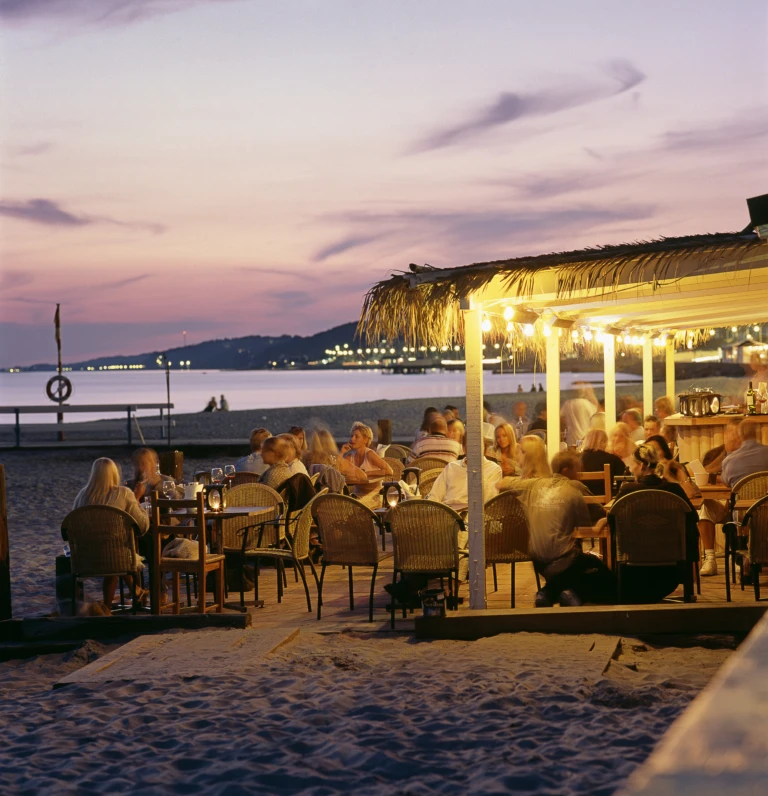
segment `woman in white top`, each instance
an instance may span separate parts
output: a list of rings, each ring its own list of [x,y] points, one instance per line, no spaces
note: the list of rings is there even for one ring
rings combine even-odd
[[[73,504],[73,509],[95,505],[113,506],[128,513],[136,522],[141,535],[149,529],[149,517],[139,505],[134,493],[130,488],[120,485],[120,474],[116,463],[108,458],[99,458],[93,463],[91,473],[87,484],[78,494]],[[102,585],[104,604],[108,611],[113,601],[118,580],[117,576],[104,577]],[[147,591],[137,588],[137,599],[143,599]],[[125,576],[124,579],[131,585],[129,576]]]
[[[374,451],[370,448],[373,438],[373,433],[370,427],[361,422],[355,422],[351,430],[350,441],[342,446],[340,453],[343,461],[354,466],[354,471],[346,472],[342,467],[338,467],[345,475],[348,484],[352,486],[354,495],[365,505],[372,509],[381,507],[382,499],[379,493],[384,479],[393,475],[391,467]]]
[[[291,433],[277,435],[288,443],[288,454],[285,462],[290,469],[292,475],[299,473],[308,475],[307,470],[301,459],[302,450],[300,441],[296,436]]]

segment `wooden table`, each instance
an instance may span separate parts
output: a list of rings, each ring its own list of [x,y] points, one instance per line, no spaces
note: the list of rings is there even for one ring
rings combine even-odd
[[[600,548],[604,563],[612,570],[612,563],[610,537],[610,527],[606,524],[601,530],[597,531],[591,526],[577,526],[574,530],[572,536],[573,540],[580,539],[578,540],[598,538],[600,542]]]

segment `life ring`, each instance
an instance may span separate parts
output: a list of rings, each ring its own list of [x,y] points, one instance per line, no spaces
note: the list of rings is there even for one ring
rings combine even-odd
[[[68,400],[72,393],[72,385],[70,380],[66,377],[59,374],[50,378],[46,385],[46,393],[50,400],[57,403],[62,403]]]

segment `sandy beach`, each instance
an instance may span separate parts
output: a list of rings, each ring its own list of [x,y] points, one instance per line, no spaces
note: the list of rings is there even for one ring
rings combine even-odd
[[[8,792],[65,791],[83,793],[123,792],[152,793],[411,793],[506,792],[549,794],[610,794],[647,755],[669,725],[703,687],[735,646],[733,638],[649,639],[518,634],[470,642],[414,640],[407,632],[338,632],[331,618],[318,623],[303,613],[301,634],[262,662],[243,661],[236,675],[183,677],[169,672],[156,680],[70,686],[52,691],[54,682],[118,646],[87,642],[75,652],[0,663],[0,698],[4,739],[0,760]],[[5,452],[15,616],[34,616],[54,611],[53,560],[62,547],[58,526],[88,474],[94,451]],[[291,609],[285,604],[253,618],[255,633]],[[328,617],[347,601],[342,590],[328,593]],[[187,459],[186,472],[214,462]],[[289,583],[289,597],[301,605],[303,594]],[[129,461],[124,453],[118,459],[125,472]],[[597,644],[602,656],[585,655]],[[97,599],[98,582],[86,592]]]

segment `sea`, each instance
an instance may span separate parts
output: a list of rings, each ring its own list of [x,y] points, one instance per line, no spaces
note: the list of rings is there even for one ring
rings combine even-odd
[[[217,400],[224,394],[231,410],[265,409],[301,405],[323,406],[384,399],[436,399],[461,396],[465,390],[464,372],[433,370],[420,374],[393,374],[375,370],[175,370],[170,371],[170,397],[176,414],[201,412],[213,395]],[[167,393],[165,370],[141,370],[137,371],[75,371],[66,374],[74,386],[69,405],[156,403],[165,402]],[[0,407],[42,405],[56,406],[46,396],[45,387],[53,372],[24,372],[20,373],[0,373]],[[543,373],[494,373],[485,371],[484,390],[486,395],[517,392],[520,386],[525,393],[545,382]],[[602,373],[578,373],[562,372],[560,389],[568,389],[574,381],[589,381],[598,386],[603,383]],[[36,415],[34,423],[55,422],[55,413]],[[104,414],[78,413],[77,420],[104,419]],[[0,414],[0,425],[14,423],[14,414]],[[639,381],[639,377],[622,374],[622,381]],[[139,416],[156,414],[155,410],[138,412]]]

